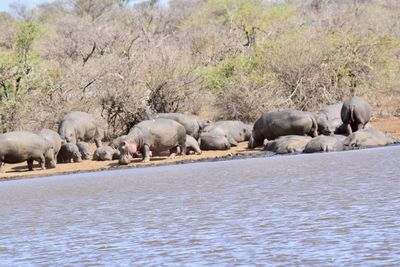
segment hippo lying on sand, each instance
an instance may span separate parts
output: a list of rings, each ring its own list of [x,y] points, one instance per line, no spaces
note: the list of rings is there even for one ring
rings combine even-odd
[[[94,139],[97,147],[101,147],[101,138],[98,126],[95,119],[92,115],[85,112],[76,111],[67,114],[61,121],[58,130],[60,137],[68,143],[72,143],[76,144],[79,140],[80,141],[88,142]]]
[[[343,142],[346,147],[350,149],[359,148],[368,148],[372,147],[383,146],[399,143],[398,139],[390,135],[374,128],[370,127],[371,128],[366,128],[353,133],[348,136]]]
[[[271,140],[275,139],[278,137],[286,135],[301,135],[303,136],[308,135],[314,137],[318,136],[318,126],[314,115],[310,113],[291,109],[287,109],[285,110],[279,110],[265,113],[255,122],[250,140],[248,146],[250,148],[255,148],[263,145],[264,139]]]
[[[273,152],[277,154],[299,153],[302,153],[307,144],[312,138],[308,136],[290,135],[286,136],[282,136],[274,140],[270,141],[269,141],[265,144],[264,149],[265,150]]]
[[[304,153],[327,152],[338,151],[340,151],[344,149],[343,141],[346,137],[338,135],[330,136],[326,136],[322,135],[317,137],[316,137],[309,141],[304,150]]]
[[[54,157],[54,151],[52,145],[41,136],[37,134],[29,132],[21,131],[11,132],[0,135],[0,172],[4,172],[3,167],[4,163],[21,163],[27,160],[28,168],[31,172],[33,169],[33,161],[38,161],[42,169],[47,168],[54,168],[56,165]]]
[[[115,149],[107,145],[105,146],[103,146],[96,149],[93,155],[93,160],[102,161],[108,161],[112,160],[119,159],[120,155],[120,151],[117,149]]]
[[[129,164],[131,156],[139,152],[141,153],[144,162],[150,161],[150,152],[152,151],[156,154],[169,149],[172,157],[179,148],[180,148],[182,154],[186,154],[186,130],[181,124],[173,120],[167,119],[157,119],[155,120],[146,120],[134,126],[126,137],[120,142],[119,147],[120,153],[119,164]]]

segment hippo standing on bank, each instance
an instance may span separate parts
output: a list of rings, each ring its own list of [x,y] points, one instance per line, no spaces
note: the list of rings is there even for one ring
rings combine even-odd
[[[346,137],[346,138],[343,142],[347,149],[366,148],[376,147],[389,145],[399,143],[399,140],[391,135],[374,128],[370,127],[369,128],[365,128],[353,133]]]
[[[199,144],[195,138],[189,135],[186,135],[186,144],[187,154],[188,154],[192,151],[196,154],[200,155],[202,152],[200,148]]]
[[[60,150],[62,142],[62,140],[60,136],[56,131],[49,129],[42,129],[39,133],[40,137],[41,136],[51,144],[53,148],[54,152],[54,158],[57,159],[57,156]]]
[[[173,120],[167,119],[156,119],[154,120],[146,120],[134,126],[126,137],[120,142],[119,146],[120,154],[119,163],[124,165],[129,164],[131,156],[139,152],[141,153],[144,162],[148,162],[150,159],[150,152],[156,154],[163,151],[170,150],[172,157],[180,147],[181,154],[186,154],[186,130],[181,124]]]
[[[29,132],[23,131],[18,131],[14,132],[10,132],[0,135],[0,172],[5,172],[3,167],[4,163],[19,163],[27,161],[29,171],[33,171],[33,161],[38,161],[42,169],[47,168],[55,168],[56,165],[54,157],[54,151],[52,145],[45,139],[41,136],[37,134]]]
[[[342,151],[344,148],[343,142],[345,138],[345,136],[337,135],[327,136],[321,135],[310,140],[307,144],[303,152],[306,153],[327,152],[338,151]]]
[[[301,135],[303,136],[308,135],[314,137],[318,136],[318,127],[317,122],[313,114],[306,112],[290,109],[283,110],[279,110],[265,113],[254,123],[252,134],[247,147],[254,148],[264,145],[264,139],[271,140],[275,139],[280,136],[289,135]]]
[[[364,129],[365,126],[369,121],[371,117],[371,107],[363,98],[356,96],[351,97],[351,98],[344,102],[341,111],[341,117],[343,125],[346,130],[347,134],[351,134],[351,133],[359,130]]]
[[[76,162],[81,162],[82,160],[81,154],[77,145],[73,143],[63,143],[60,150],[58,154],[57,161],[59,163],[71,163],[71,161]]]
[[[93,155],[93,160],[100,161],[108,161],[112,160],[119,159],[120,155],[120,151],[108,145],[104,145],[106,146],[102,146],[96,149]]]
[[[154,116],[154,119],[168,119],[173,120],[183,125],[186,131],[186,134],[198,139],[201,131],[205,127],[210,123],[207,121],[200,120],[192,116],[187,115],[179,113],[159,113]]]
[[[60,135],[60,137],[68,143],[72,143],[76,144],[79,140],[80,141],[88,142],[94,139],[97,147],[101,147],[101,138],[98,126],[95,119],[91,114],[85,112],[75,111],[71,112],[64,116],[59,125],[58,132]]]
[[[264,149],[264,150],[273,152],[277,154],[299,153],[303,152],[307,144],[311,139],[311,137],[309,136],[292,135],[288,135],[286,136],[282,136],[277,138],[277,139],[269,141],[265,144]]]

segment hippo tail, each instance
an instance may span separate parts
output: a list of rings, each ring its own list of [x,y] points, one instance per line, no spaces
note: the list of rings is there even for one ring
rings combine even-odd
[[[354,123],[355,119],[354,121],[354,116],[355,106],[354,105],[350,105],[350,122],[353,123]]]

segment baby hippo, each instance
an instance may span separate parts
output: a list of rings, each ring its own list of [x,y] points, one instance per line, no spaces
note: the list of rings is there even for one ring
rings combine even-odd
[[[119,159],[120,155],[120,151],[117,149],[115,149],[107,145],[106,146],[102,146],[96,149],[93,156],[93,160],[100,161],[108,161],[112,160]]]
[[[82,161],[83,160],[89,160],[89,144],[85,142],[81,141],[80,141],[76,144],[78,148],[78,149],[81,154]]]
[[[60,163],[71,163],[72,159],[75,162],[81,162],[82,158],[81,159],[81,154],[76,144],[70,143],[65,143],[62,145],[57,157],[57,162]]]

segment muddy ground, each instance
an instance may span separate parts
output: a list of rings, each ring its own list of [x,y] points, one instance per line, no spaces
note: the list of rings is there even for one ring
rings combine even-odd
[[[47,176],[70,173],[85,172],[119,168],[124,168],[124,166],[119,166],[117,160],[101,162],[99,161],[88,160],[78,163],[60,164],[54,169],[41,170],[37,164],[34,167],[34,171],[27,171],[27,163],[13,164],[6,164],[5,167],[6,173],[0,174],[0,179],[16,179],[24,177],[30,177]],[[126,167],[135,167],[161,165],[188,162],[211,160],[222,158],[228,159],[234,157],[262,154],[261,150],[251,150],[247,149],[247,142],[241,142],[237,147],[233,147],[229,150],[225,151],[205,151],[200,155],[196,155],[178,156],[174,158],[162,157],[153,157],[150,162],[146,163],[140,162],[140,159],[135,159]],[[395,117],[393,118],[381,118],[372,120],[372,125],[377,128],[383,131],[388,132],[400,138],[400,117]],[[91,143],[91,154],[92,156],[95,149],[95,145]]]

